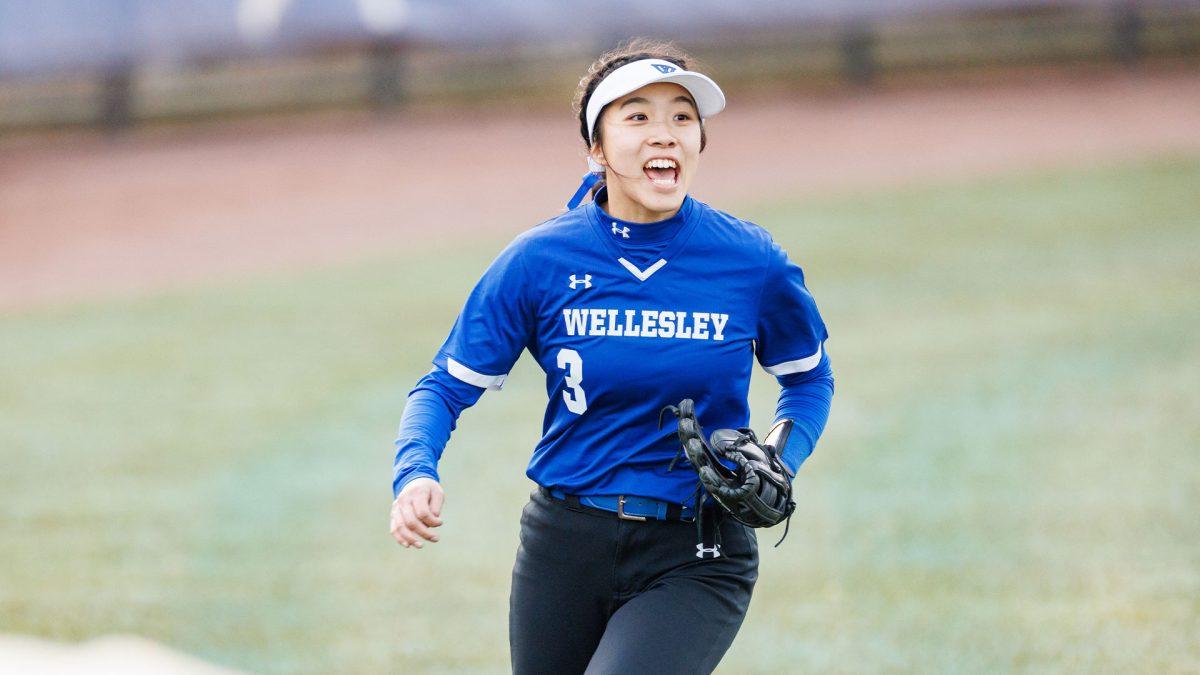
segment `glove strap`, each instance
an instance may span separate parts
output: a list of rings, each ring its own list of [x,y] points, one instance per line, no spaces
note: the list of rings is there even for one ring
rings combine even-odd
[[[702,483],[697,485],[695,492],[695,518],[697,533],[697,557],[704,558],[706,552],[712,552],[712,558],[721,557],[722,538],[720,528],[723,519],[721,515],[717,515],[713,526],[714,532],[714,545],[711,549],[704,546],[703,529],[703,501],[706,493]]]
[[[792,515],[790,512],[786,519],[785,524],[785,530],[781,539],[773,547],[778,547],[783,541],[786,537],[790,528],[790,522]]]

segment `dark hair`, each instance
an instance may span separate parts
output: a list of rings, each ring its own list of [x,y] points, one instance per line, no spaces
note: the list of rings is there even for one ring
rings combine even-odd
[[[581,137],[590,152],[592,140],[588,138],[587,118],[586,113],[589,100],[600,82],[614,70],[634,61],[651,58],[661,59],[672,63],[686,70],[696,70],[696,60],[672,43],[646,38],[633,38],[604,53],[591,64],[586,75],[580,79],[573,101],[573,109],[579,118]],[[701,120],[700,152],[706,147],[706,133]],[[597,142],[602,144],[602,138],[598,114],[596,123],[595,136]],[[604,183],[600,182],[593,189],[593,195]]]

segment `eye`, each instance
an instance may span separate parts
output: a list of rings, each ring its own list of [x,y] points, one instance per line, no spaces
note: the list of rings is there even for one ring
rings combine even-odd
[[[643,113],[635,113],[631,115],[628,119],[633,119],[637,118],[648,119],[646,115]],[[642,120],[637,120],[640,121]]]
[[[687,113],[677,113],[675,117],[679,121],[684,121],[691,120],[692,116]]]

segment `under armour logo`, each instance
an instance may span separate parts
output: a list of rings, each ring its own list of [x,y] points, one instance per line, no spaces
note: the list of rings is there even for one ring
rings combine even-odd
[[[629,238],[630,227],[626,226],[619,229],[615,221],[612,225],[611,231],[615,235],[620,234],[624,238]]]
[[[677,69],[675,67],[662,64],[650,64],[664,74],[673,72]]]
[[[720,544],[716,544],[712,547],[705,547],[700,543],[696,544],[697,551],[696,556],[703,559],[705,553],[711,553],[713,558],[721,557]]]
[[[580,279],[574,273],[570,277],[570,281],[569,285],[571,289],[576,289],[578,284],[583,284],[585,289],[592,287],[591,281],[592,275],[588,274],[584,274],[584,278]]]

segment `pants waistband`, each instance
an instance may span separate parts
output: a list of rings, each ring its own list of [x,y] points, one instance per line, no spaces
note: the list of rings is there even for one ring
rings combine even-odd
[[[566,502],[570,505],[588,507],[610,513],[621,519],[642,521],[653,518],[659,520],[677,520],[685,522],[695,521],[694,507],[687,506],[650,498],[630,495],[603,495],[581,496],[568,494],[557,488],[549,488],[539,485],[538,490],[549,498]]]

